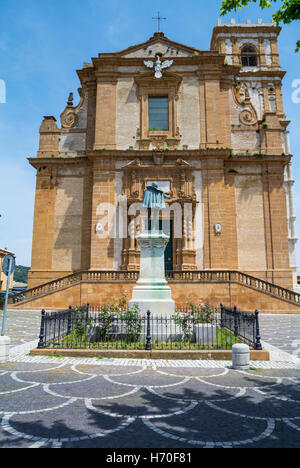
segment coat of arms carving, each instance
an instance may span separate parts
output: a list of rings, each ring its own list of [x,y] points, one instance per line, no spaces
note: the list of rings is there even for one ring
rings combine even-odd
[[[150,61],[144,61],[145,66],[149,68],[154,68],[155,72],[155,78],[159,79],[162,78],[162,71],[163,69],[171,67],[174,61],[172,60],[165,60],[163,63],[160,59],[160,56],[158,55],[155,57],[157,58],[156,62]]]

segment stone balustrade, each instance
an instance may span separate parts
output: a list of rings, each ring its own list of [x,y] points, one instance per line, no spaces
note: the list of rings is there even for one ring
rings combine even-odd
[[[244,285],[255,290],[300,306],[300,294],[269,282],[251,276],[241,272],[229,270],[204,270],[196,271],[166,271],[166,278],[169,283],[210,283],[236,283]],[[70,286],[81,282],[90,283],[135,283],[139,278],[139,271],[106,271],[98,270],[96,271],[81,271],[49,282],[22,292],[10,297],[8,302],[11,304],[27,301],[33,298],[41,297],[53,292],[58,291]]]

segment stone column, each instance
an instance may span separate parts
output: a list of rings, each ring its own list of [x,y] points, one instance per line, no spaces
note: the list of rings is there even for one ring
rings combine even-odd
[[[274,68],[278,68],[280,67],[279,58],[278,47],[277,38],[274,37],[270,38],[270,39],[272,55],[272,67]]]
[[[278,116],[284,119],[286,118],[284,111],[283,104],[282,87],[281,82],[276,82],[275,84],[276,102],[277,112]]]
[[[196,270],[196,262],[195,264],[196,257],[196,253],[193,247],[192,237],[193,235],[193,209],[190,214],[187,211],[186,206],[185,206],[183,222],[183,227],[182,250],[182,270]]]
[[[293,280],[294,290],[297,286],[297,268],[295,256],[295,249],[297,241],[298,240],[296,235],[295,224],[296,218],[294,208],[294,196],[293,191],[294,179],[293,181],[291,162],[285,168],[284,181],[286,193],[287,203],[288,232],[289,240],[288,238],[289,246],[290,262],[290,266],[293,272]]]
[[[129,217],[129,221],[130,235],[129,239],[128,258],[128,270],[136,270],[137,268],[136,260],[135,239],[135,226],[134,222],[135,218],[133,215]]]
[[[266,65],[266,53],[264,45],[264,38],[259,38],[259,57],[260,63],[259,61],[258,66],[265,67]]]

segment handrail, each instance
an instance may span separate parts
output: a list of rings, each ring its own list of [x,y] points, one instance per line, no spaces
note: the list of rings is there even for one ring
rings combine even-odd
[[[300,294],[280,286],[239,271],[231,270],[186,270],[182,271],[166,271],[166,278],[169,283],[187,281],[199,283],[212,282],[217,282],[236,283],[244,285],[258,291],[269,294],[276,298],[288,301],[300,306]],[[139,271],[135,270],[132,271],[94,270],[92,271],[79,271],[61,278],[56,279],[14,295],[9,298],[9,304],[15,304],[46,295],[58,291],[75,284],[82,282],[98,282],[102,283],[113,282],[120,282],[135,283],[139,277]]]

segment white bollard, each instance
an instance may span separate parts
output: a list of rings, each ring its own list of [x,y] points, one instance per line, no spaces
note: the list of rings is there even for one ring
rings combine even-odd
[[[238,370],[245,370],[249,369],[250,363],[250,349],[248,345],[244,344],[234,344],[232,348],[232,368]]]
[[[0,360],[5,360],[9,357],[9,353],[10,345],[11,341],[9,337],[5,336],[0,336]]]

